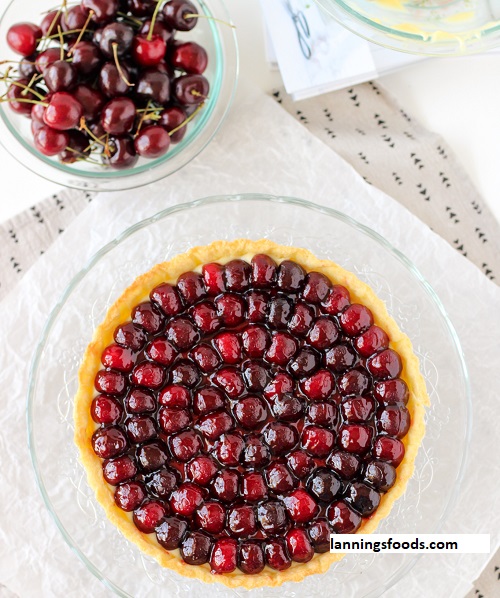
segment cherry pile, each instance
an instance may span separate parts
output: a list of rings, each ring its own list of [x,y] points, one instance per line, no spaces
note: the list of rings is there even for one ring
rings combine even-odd
[[[133,307],[131,319],[114,330],[114,342],[101,353],[103,367],[94,378],[97,394],[91,405],[91,416],[99,426],[91,438],[94,451],[103,461],[104,480],[115,488],[115,504],[132,515],[136,527],[145,534],[153,533],[166,551],[179,548],[183,560],[190,565],[210,564],[213,573],[228,573],[238,568],[246,574],[258,574],[266,565],[277,570],[285,570],[294,562],[307,562],[317,553],[329,551],[330,533],[354,533],[377,509],[382,495],[394,485],[405,450],[401,439],[409,430],[408,387],[400,377],[401,357],[390,347],[387,333],[375,324],[369,308],[351,301],[349,291],[316,271],[306,273],[299,264],[286,259],[278,266],[269,256],[260,254],[248,263],[238,258],[225,264],[204,264],[201,273],[185,272],[174,285],[163,283],[151,290],[150,299]]]
[[[204,105],[209,93],[209,83],[203,75],[208,63],[206,50],[196,42],[175,39],[176,32],[190,31],[197,25],[199,15],[195,5],[187,0],[81,0],[82,3],[47,12],[39,25],[25,22],[11,26],[6,36],[11,49],[23,56],[22,61],[9,66],[0,78],[8,87],[0,101],[7,101],[13,111],[31,118],[31,128],[36,149],[46,156],[57,156],[65,164],[83,160],[118,169],[131,168],[140,157],[156,158],[166,153],[171,143],[177,143],[184,137],[188,123]]]

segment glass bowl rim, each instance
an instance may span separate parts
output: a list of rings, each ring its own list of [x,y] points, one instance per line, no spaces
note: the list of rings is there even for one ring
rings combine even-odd
[[[170,151],[158,158],[148,160],[142,164],[124,170],[107,168],[93,172],[79,170],[36,152],[31,143],[23,139],[12,120],[6,106],[0,105],[0,126],[5,135],[0,139],[0,143],[10,156],[30,171],[44,179],[67,187],[90,191],[108,192],[137,188],[165,178],[175,173],[197,157],[213,139],[226,119],[234,100],[239,77],[240,59],[237,35],[225,0],[198,0],[201,11],[212,15],[212,7],[207,5],[206,1],[217,3],[224,12],[223,18],[228,24],[220,24],[221,19],[206,19],[214,45],[217,62],[214,74],[213,87],[206,106],[191,125],[185,138],[178,144],[172,145]],[[17,4],[18,0],[10,0],[0,13],[0,28],[8,26],[6,18],[10,9]]]
[[[492,21],[491,27],[480,29],[480,35],[471,35],[470,40],[461,37],[469,31],[457,33],[455,40],[441,40],[437,43],[432,40],[432,33],[426,36],[393,28],[378,22],[372,17],[365,16],[352,8],[346,0],[314,0],[318,6],[345,28],[370,42],[389,49],[406,53],[424,56],[449,57],[485,52],[500,46],[500,38],[495,40],[492,35],[496,33],[500,34],[500,20]],[[374,39],[370,34],[383,34],[385,39]],[[350,19],[349,23],[343,20],[340,14]],[[476,29],[472,29],[469,33],[473,33]],[[338,8],[341,14],[336,13]]]
[[[30,365],[26,407],[26,415],[28,447],[37,485],[47,509],[66,542],[93,575],[116,594],[125,598],[131,597],[105,577],[92,563],[74,542],[53,508],[45,487],[36,452],[33,419],[33,410],[37,373],[45,343],[58,315],[76,286],[107,253],[136,232],[158,221],[180,212],[188,211],[194,208],[220,204],[254,201],[265,203],[276,203],[302,207],[336,219],[369,237],[383,247],[407,268],[437,307],[455,348],[463,374],[465,393],[466,421],[464,433],[464,446],[454,486],[433,533],[438,533],[444,524],[458,498],[460,486],[464,476],[467,459],[467,448],[472,434],[472,405],[470,379],[461,344],[457,333],[439,297],[430,284],[410,259],[377,232],[348,215],[338,210],[295,197],[253,193],[243,193],[232,195],[214,195],[169,207],[128,227],[98,250],[72,278],[52,309],[45,323]],[[387,590],[408,573],[420,558],[419,554],[389,578],[383,589]]]

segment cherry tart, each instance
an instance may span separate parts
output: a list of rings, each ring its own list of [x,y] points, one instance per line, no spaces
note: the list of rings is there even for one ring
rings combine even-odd
[[[110,308],[85,354],[79,376],[79,388],[75,402],[75,438],[90,483],[110,520],[132,541],[161,564],[187,576],[237,587],[273,586],[324,571],[343,555],[329,553],[330,533],[371,533],[406,488],[424,432],[424,409],[429,400],[411,345],[369,286],[331,261],[320,260],[304,249],[276,245],[269,241],[235,240],[198,247],[157,266],[137,279]]]

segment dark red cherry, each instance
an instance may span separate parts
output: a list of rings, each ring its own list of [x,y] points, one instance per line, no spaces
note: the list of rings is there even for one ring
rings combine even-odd
[[[124,372],[128,372],[132,370],[137,358],[136,354],[130,349],[113,343],[104,349],[101,355],[101,361],[104,366]]]
[[[309,478],[307,486],[312,495],[319,501],[324,502],[331,503],[334,499],[342,491],[342,485],[338,477],[326,468],[317,468],[314,472],[310,478]]]
[[[70,63],[63,60],[57,60],[52,63],[45,69],[43,74],[45,83],[50,92],[67,91],[76,83],[77,77],[77,73],[75,67]]]
[[[60,50],[57,48],[49,48],[44,51],[39,53],[36,57],[35,62],[35,67],[38,73],[42,74],[48,66],[54,62],[60,60]]]
[[[305,279],[305,285],[302,294],[304,300],[311,303],[320,303],[324,301],[330,292],[331,284],[330,280],[324,275],[318,272],[310,272]]]
[[[355,454],[344,451],[333,451],[327,460],[327,464],[331,470],[338,474],[343,479],[350,479],[354,477],[359,470],[361,464],[359,459]]]
[[[75,5],[62,12],[61,22],[62,28],[65,33],[65,39],[73,39],[78,37],[80,31],[86,24],[88,16],[88,11],[84,9],[81,5]],[[53,34],[57,33],[57,29]]]
[[[133,88],[127,84],[124,78],[131,83],[133,78],[125,65],[121,65],[122,73],[121,75],[119,71],[114,63],[108,62],[103,66],[99,72],[98,83],[100,89],[104,95],[110,98],[121,96],[128,94]]]
[[[270,454],[269,450],[259,437],[253,436],[248,436],[245,441],[245,447],[242,456],[242,462],[249,467],[262,467],[270,461]]]
[[[167,448],[161,441],[155,441],[144,444],[138,448],[136,453],[137,459],[143,471],[148,473],[162,468],[165,466],[169,459]]]
[[[156,529],[156,537],[159,544],[167,550],[174,550],[178,548],[184,536],[188,526],[187,522],[175,517],[166,517]]]
[[[284,538],[275,538],[265,543],[265,556],[267,565],[276,570],[282,571],[287,569],[291,566],[292,562],[288,552],[286,542]]]
[[[263,432],[263,437],[266,443],[270,448],[273,454],[279,456],[285,454],[295,447],[299,439],[299,435],[295,427],[279,422],[270,422],[265,428]]]
[[[130,98],[124,97],[116,97],[109,101],[102,110],[101,119],[102,126],[106,132],[115,135],[123,135],[132,131],[134,125],[136,114],[136,107],[134,103]]]
[[[230,430],[234,427],[234,422],[231,416],[225,411],[215,411],[217,412],[212,412],[201,417],[197,422],[197,427],[204,436],[210,440],[215,440]]]
[[[277,329],[285,329],[290,319],[292,310],[292,301],[283,296],[275,296],[270,301],[268,305],[267,319],[270,326]]]
[[[270,342],[270,335],[264,327],[258,326],[250,326],[244,330],[241,336],[244,350],[250,358],[262,358]]]
[[[120,428],[115,426],[110,426],[105,428],[99,428],[92,436],[92,447],[96,455],[102,459],[106,459],[118,456],[128,448],[128,442],[126,437]]]
[[[246,298],[248,307],[247,314],[247,320],[251,323],[255,323],[264,322],[266,319],[268,299],[268,296],[265,292],[251,291],[246,294]]]
[[[74,96],[66,92],[57,92],[52,95],[44,114],[44,120],[45,124],[54,129],[62,131],[77,127],[83,114],[83,107]]]
[[[292,490],[296,487],[297,483],[285,464],[278,462],[274,462],[265,469],[265,473],[267,485],[271,491],[277,494],[283,494]]]
[[[197,23],[197,19],[194,15],[198,14],[198,11],[192,3],[186,0],[170,0],[163,6],[163,17],[166,24],[172,29],[176,29],[180,31],[188,31],[193,29]]]
[[[243,475],[241,482],[241,492],[243,499],[249,502],[259,502],[263,500],[267,497],[267,488],[262,474],[258,472],[248,472]]]
[[[375,440],[373,446],[373,454],[376,458],[387,462],[395,467],[396,467],[400,464],[404,457],[405,451],[405,445],[398,439],[386,436],[378,436]]]
[[[170,438],[170,448],[174,457],[180,461],[184,462],[188,461],[197,455],[203,447],[203,442],[198,433],[193,430],[187,430],[176,435]]]
[[[310,425],[304,428],[302,432],[301,441],[302,446],[306,452],[307,452],[312,456],[319,457],[323,457],[330,453],[335,442],[335,436],[333,432],[325,428]]]
[[[219,502],[211,501],[205,501],[201,507],[196,512],[195,517],[197,525],[203,530],[211,534],[218,534],[222,532],[225,526],[226,518],[226,510]]]
[[[169,498],[172,492],[177,486],[179,482],[179,476],[175,469],[164,468],[145,476],[145,481],[148,492],[154,496],[165,500]]]
[[[115,395],[119,395],[123,393],[126,388],[127,383],[123,373],[115,371],[106,371],[102,370],[97,373],[95,379],[95,388],[104,394]]]
[[[170,366],[178,355],[171,343],[164,337],[156,337],[147,346],[145,350],[145,355],[151,360],[165,366]]]
[[[222,408],[224,405],[224,397],[221,391],[211,387],[207,387],[199,390],[195,393],[193,403],[193,409],[194,413],[200,415]]]
[[[133,511],[141,505],[146,497],[146,493],[143,485],[139,482],[127,482],[118,486],[115,491],[114,498],[116,505],[123,510],[128,512]]]
[[[292,520],[297,523],[306,523],[310,521],[318,514],[319,508],[316,502],[309,493],[304,490],[299,488],[283,499],[283,502]]]
[[[222,465],[235,466],[239,464],[241,455],[245,447],[245,443],[239,434],[235,433],[225,433],[220,437],[215,450],[216,457]]]
[[[169,60],[171,65],[176,69],[184,71],[189,74],[197,74],[201,75],[206,69],[208,64],[208,55],[204,48],[195,42],[189,41],[190,42],[179,43],[174,45],[169,53]]]
[[[187,74],[178,77],[173,80],[173,94],[176,101],[182,105],[188,106],[200,104],[205,101],[208,97],[210,87],[207,79],[203,75]]]
[[[293,380],[289,374],[282,372],[278,372],[272,381],[268,384],[264,390],[264,396],[269,400],[274,401],[276,398],[292,392],[294,388],[294,384]]]
[[[264,555],[261,546],[255,542],[248,541],[246,542],[241,542],[239,546],[239,568],[244,574],[255,575],[261,572],[265,566]]]
[[[153,389],[158,389],[164,384],[166,376],[166,372],[164,368],[158,364],[143,362],[134,367],[131,377],[133,383],[140,386]]]
[[[347,491],[346,498],[354,509],[363,516],[366,517],[370,515],[378,508],[380,501],[380,494],[375,490],[362,482],[354,482],[349,487]]]
[[[327,512],[327,517],[333,532],[337,534],[345,534],[354,533],[360,527],[362,520],[361,516],[343,501],[338,501],[331,504]]]
[[[134,511],[133,518],[134,523],[139,530],[144,533],[151,533],[155,531],[155,529],[160,523],[164,516],[168,514],[163,504],[158,501],[150,501],[145,503],[144,503]]]
[[[258,427],[266,421],[268,413],[264,401],[256,396],[246,396],[238,401],[233,408],[233,413],[240,424],[245,428],[250,429]]]
[[[19,63],[18,68],[18,72],[21,78],[26,79],[30,81],[32,77],[36,75],[37,73],[36,65],[35,60],[35,56],[30,56],[32,57],[27,57],[22,59]]]
[[[355,339],[355,347],[361,356],[368,357],[380,350],[388,348],[389,342],[389,338],[385,331],[377,326],[373,325],[364,333]]]
[[[325,350],[335,343],[338,339],[339,333],[334,321],[330,318],[324,316],[317,319],[310,330],[307,337],[309,344],[319,350]]]
[[[61,23],[62,17],[62,10],[52,10],[45,15],[41,22],[40,27],[42,31],[44,36],[47,36],[58,32],[58,26],[62,27]]]
[[[135,139],[133,144],[138,155],[148,158],[156,158],[165,154],[170,146],[170,137],[167,131],[159,126],[153,125],[142,129]]]
[[[190,480],[194,483],[201,486],[206,486],[218,471],[217,465],[213,459],[206,455],[199,455],[188,464],[188,469]]]
[[[105,460],[103,463],[103,476],[106,482],[111,485],[116,486],[135,477],[137,473],[137,468],[133,459],[129,455],[124,455],[119,457]]]
[[[256,519],[254,509],[251,505],[237,505],[228,510],[227,517],[227,527],[232,537],[241,538],[246,538],[256,533]]]
[[[100,114],[105,101],[103,94],[98,90],[84,84],[80,84],[72,90],[72,94],[82,106],[83,112],[83,116],[86,121],[91,121],[96,119]]]
[[[308,534],[311,540],[315,552],[320,553],[324,553],[330,551],[330,540],[331,530],[327,520],[320,518],[311,523],[307,529]]]
[[[257,254],[251,259],[252,275],[251,273],[253,286],[261,288],[265,288],[275,285],[277,274],[277,266],[275,260],[264,254]]]
[[[245,313],[245,302],[240,296],[230,293],[224,293],[216,298],[215,303],[217,310],[217,314],[221,317],[222,321],[225,326],[236,326],[243,322]]]
[[[192,389],[200,382],[200,372],[194,363],[182,360],[175,363],[171,369],[170,374],[172,384],[180,384]]]
[[[267,384],[268,380],[268,373],[266,368],[257,361],[247,361],[242,364],[242,371],[245,382],[249,391],[258,392],[263,391]]]
[[[69,140],[69,135],[64,131],[58,131],[46,126],[41,126],[36,132],[34,136],[34,144],[37,150],[43,154],[49,156],[53,156],[58,154],[64,150],[68,146]]]
[[[344,373],[338,382],[339,391],[343,396],[354,395],[362,395],[367,392],[370,386],[370,380],[368,376],[363,370],[354,369]]]
[[[297,421],[303,413],[303,403],[299,398],[292,395],[285,394],[274,399],[272,406],[272,412],[275,418],[280,421]]]
[[[313,322],[315,314],[315,310],[312,306],[302,302],[297,302],[294,307],[292,313],[288,326],[291,332],[296,335],[305,335],[309,330]]]
[[[71,64],[76,70],[79,75],[87,76],[96,73],[102,62],[102,57],[97,47],[91,42],[85,41],[81,41],[71,48],[71,52],[72,60]],[[45,72],[44,75],[46,77]]]
[[[173,316],[178,314],[182,311],[183,307],[182,301],[176,288],[172,285],[165,283],[156,287],[151,291],[150,296],[151,301],[157,306],[168,316]]]
[[[195,323],[201,331],[207,334],[217,331],[221,327],[221,322],[218,316],[215,308],[212,302],[204,301],[194,306],[191,313],[193,319]]]
[[[160,104],[164,104],[168,102],[170,98],[170,80],[168,75],[157,70],[147,69],[141,73],[134,88],[134,92],[137,97],[145,102],[150,101]]]
[[[297,343],[291,335],[283,332],[278,332],[273,335],[270,346],[266,353],[266,359],[273,364],[283,366],[287,364],[296,352],[297,348]]]
[[[281,501],[267,501],[258,506],[257,513],[257,517],[259,525],[266,534],[273,535],[282,534],[288,529],[289,525],[285,509]]]
[[[225,291],[224,266],[217,263],[204,264],[202,268],[202,273],[204,284],[208,294],[214,296]],[[174,105],[171,109],[174,115],[177,109]],[[164,126],[168,129],[167,125],[162,123],[162,126]],[[176,123],[172,123],[173,126]]]
[[[171,320],[167,325],[165,332],[168,339],[177,349],[181,351],[189,349],[197,343],[200,337],[199,332],[191,321],[185,317],[178,317]]]
[[[314,460],[307,454],[304,451],[298,450],[290,454],[287,459],[288,466],[295,476],[301,479],[305,478],[311,473],[315,466]]]
[[[278,269],[277,280],[277,285],[280,290],[287,292],[296,293],[300,291],[304,283],[306,275],[302,267],[298,264],[289,260],[284,260],[280,265]]]
[[[114,424],[119,422],[123,414],[123,409],[120,403],[115,399],[111,397],[103,395],[99,395],[93,399],[91,406],[91,414],[92,418],[96,423],[107,424]]]
[[[22,22],[11,26],[7,33],[7,42],[10,48],[17,53],[27,57],[31,55],[35,52],[39,41],[43,35],[41,28],[34,24],[26,22]]]
[[[394,467],[387,462],[374,460],[367,464],[365,470],[364,479],[376,489],[382,492],[386,492],[394,485],[396,478],[396,471]]]
[[[380,432],[384,432],[390,436],[401,438],[407,434],[411,423],[409,411],[404,406],[390,405],[377,411],[377,430]]]
[[[156,410],[156,402],[151,392],[145,390],[133,389],[125,400],[125,407],[129,413],[150,413]]]
[[[142,17],[149,16],[153,15],[157,3],[156,0],[125,0],[126,9],[131,12],[133,16]]]
[[[232,399],[235,399],[242,395],[245,390],[245,386],[243,378],[240,372],[233,367],[223,367],[215,375],[214,380],[217,385],[224,390],[227,395]]]
[[[339,319],[342,330],[349,336],[357,336],[368,330],[373,324],[373,317],[371,311],[366,307],[360,304],[352,304],[343,311]]]
[[[310,401],[322,401],[328,398],[332,394],[335,389],[335,380],[332,374],[327,370],[320,370],[301,382],[301,389]]]
[[[390,379],[397,378],[400,374],[402,370],[402,364],[401,359],[398,353],[391,349],[385,349],[371,357],[367,362],[367,367],[370,372],[375,378],[384,379]]]
[[[242,349],[240,337],[237,333],[223,332],[216,336],[213,341],[214,345],[217,349],[223,361],[228,364],[236,364],[241,362],[243,357],[242,354]]]
[[[317,370],[320,364],[321,356],[322,355],[315,350],[310,348],[301,348],[289,365],[290,372],[297,378],[302,378],[310,375]]]
[[[144,67],[148,67],[158,65],[164,58],[166,50],[166,43],[162,35],[152,34],[149,39],[149,34],[146,36],[140,34],[133,37],[132,48],[132,56],[137,64]]]
[[[348,290],[343,285],[333,285],[330,293],[322,304],[322,307],[325,312],[331,315],[336,315],[342,312],[347,307],[350,305],[350,295]]]
[[[114,22],[107,25],[102,29],[99,41],[99,47],[101,51],[106,57],[111,58],[116,54],[118,56],[122,56],[128,52],[132,45],[132,42],[134,38],[134,31],[131,26],[123,22]]]
[[[342,372],[354,366],[357,360],[357,357],[355,352],[350,345],[344,344],[339,344],[334,346],[327,351],[325,355],[325,363],[330,370],[337,373]]]
[[[158,421],[163,431],[167,434],[172,434],[178,432],[187,427],[188,427],[191,422],[191,418],[188,410],[184,409],[178,409],[162,407],[158,413]]]
[[[375,402],[371,397],[367,396],[363,397],[355,396],[345,399],[341,404],[341,411],[344,421],[351,423],[356,422],[366,422],[371,418],[375,411]]]
[[[162,389],[158,397],[159,403],[162,405],[172,408],[189,408],[191,401],[191,393],[187,388],[181,385],[168,385]]]
[[[202,489],[192,483],[187,482],[180,485],[172,494],[170,500],[170,505],[173,511],[174,512],[182,516],[191,517],[194,513],[202,504],[204,496]]]
[[[374,386],[373,392],[376,399],[381,403],[385,405],[394,404],[401,404],[406,405],[409,399],[409,392],[407,384],[401,379],[397,378],[392,380],[382,381],[378,381]]]
[[[114,334],[114,339],[118,344],[136,351],[140,350],[146,342],[147,337],[142,327],[138,326],[131,322],[121,325],[116,328]]]
[[[292,560],[301,563],[305,563],[311,560],[314,555],[314,550],[308,537],[307,532],[303,529],[296,528],[289,531],[286,537],[287,547]]]
[[[144,302],[137,305],[132,311],[132,318],[134,323],[142,326],[145,330],[151,334],[155,334],[159,332],[165,321],[165,319],[159,310],[157,310],[153,304],[149,302]]]
[[[210,493],[216,498],[226,503],[233,502],[238,495],[239,479],[239,473],[235,470],[225,469],[218,472],[212,480],[210,484]]]
[[[68,132],[68,143],[65,149],[60,153],[59,158],[62,163],[72,164],[79,160],[85,160],[89,155],[91,150],[88,137],[80,131],[73,130]]]
[[[118,10],[118,0],[81,0],[81,5],[84,10],[88,12],[93,11],[92,20],[97,23],[105,23],[114,19]]]
[[[210,559],[210,564],[212,572],[218,574],[225,574],[230,573],[235,570],[237,566],[238,544],[236,540],[232,538],[221,538],[215,542]]]
[[[365,425],[347,424],[341,427],[338,434],[338,442],[341,448],[351,453],[362,454],[369,450],[372,441],[373,433],[372,428]]]
[[[172,29],[168,27],[165,23],[157,18],[154,23],[153,28],[153,35],[158,35],[164,40],[166,44],[173,38],[174,33]],[[152,19],[148,19],[143,22],[139,32],[142,36],[147,38],[148,35],[151,29]],[[153,11],[156,4],[157,3],[153,0]]]
[[[184,561],[190,565],[201,565],[205,563],[209,560],[211,546],[211,542],[210,538],[201,532],[194,531],[188,533],[183,540],[180,546],[180,553]]]

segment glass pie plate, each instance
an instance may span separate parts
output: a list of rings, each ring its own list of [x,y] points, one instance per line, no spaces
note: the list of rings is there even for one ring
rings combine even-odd
[[[486,51],[500,45],[500,5],[497,0],[314,0],[328,13],[349,30],[370,41],[385,47],[409,53],[432,56],[459,55]]]
[[[196,26],[191,32],[176,32],[176,39],[195,41],[206,49],[210,61],[204,75],[210,83],[209,96],[203,108],[187,125],[187,131],[183,139],[177,144],[172,144],[166,154],[156,159],[141,158],[132,168],[116,170],[86,161],[64,164],[56,157],[46,157],[35,149],[30,126],[31,120],[11,110],[7,103],[0,103],[0,142],[13,157],[33,172],[53,182],[69,187],[94,191],[111,191],[135,188],[167,177],[187,164],[203,150],[217,132],[230,108],[236,87],[238,71],[238,51],[235,30],[230,24],[231,20],[223,0],[194,0],[201,14],[215,18],[199,18]],[[59,3],[52,0],[12,0],[0,17],[0,60],[20,60],[20,56],[13,53],[7,44],[6,37],[9,27],[18,22],[29,21],[40,22],[43,11],[52,10]],[[2,85],[2,93],[7,89]]]
[[[50,315],[33,360],[27,408],[30,451],[38,483],[47,507],[64,537],[93,574],[122,597],[163,596],[167,586],[169,597],[190,592],[210,598],[229,598],[248,594],[247,590],[231,590],[220,584],[207,584],[179,576],[143,554],[108,521],[88,485],[73,440],[73,398],[76,392],[78,368],[85,348],[110,305],[139,274],[193,246],[207,244],[218,239],[261,238],[308,249],[321,258],[332,259],[370,285],[411,340],[419,359],[432,404],[427,413],[427,432],[417,457],[415,473],[406,491],[377,531],[385,533],[433,533],[440,529],[459,490],[471,421],[468,380],[459,340],[436,294],[411,262],[377,234],[342,213],[293,198],[256,195],[211,197],[167,209],[133,226],[100,250],[73,280]],[[326,574],[310,576],[300,583],[249,591],[254,597],[324,596],[325,587],[336,587],[338,597],[377,597],[405,575],[416,561],[415,555],[351,554],[332,566]]]

